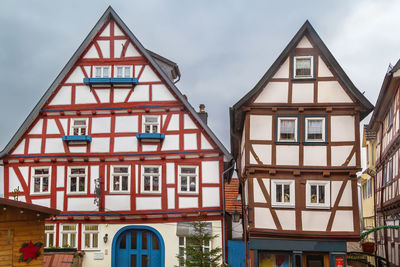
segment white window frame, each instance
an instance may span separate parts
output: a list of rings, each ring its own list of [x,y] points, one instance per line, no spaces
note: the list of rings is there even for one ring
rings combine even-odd
[[[86,166],[68,166],[68,170],[67,189],[67,194],[70,195],[82,195],[87,194],[88,180],[88,167]],[[85,186],[84,191],[79,191],[79,180],[77,183],[77,191],[71,191],[71,187],[70,189],[71,183],[71,177],[76,175],[74,175],[71,174],[71,169],[75,169],[73,168],[84,168],[85,170]],[[79,175],[77,175],[77,176],[81,176]]]
[[[294,208],[295,208],[295,181],[293,180],[282,179],[278,179],[276,180],[271,180],[271,206],[274,207]],[[290,201],[288,202],[277,202],[276,199],[276,185],[280,185],[278,184],[282,185],[282,190],[284,190],[283,186],[285,185],[289,185],[290,187]],[[284,196],[282,193],[282,197],[284,198]]]
[[[283,116],[279,116],[277,119],[278,124],[277,127],[277,142],[288,143],[298,142],[298,117]],[[295,121],[294,138],[295,136],[294,140],[281,140],[280,136],[281,128],[281,120],[293,120]]]
[[[63,248],[63,235],[64,233],[68,235],[67,239],[68,246],[66,247],[70,246],[72,248],[77,248],[78,246],[78,224],[60,224],[60,234],[59,243],[59,247]],[[63,230],[63,226],[67,226],[68,225],[73,226],[73,225],[75,226],[75,230]],[[75,244],[71,244],[71,234],[75,234]]]
[[[314,56],[312,55],[300,55],[298,56],[294,56],[293,59],[293,78],[296,79],[313,79],[314,77]],[[296,75],[296,61],[299,59],[310,59],[311,63],[310,70],[310,75]]]
[[[114,67],[114,77],[117,78],[132,78],[133,74],[132,73],[132,66],[130,65],[117,65],[115,66]],[[122,68],[122,76],[120,77],[118,77],[118,68]],[[126,69],[129,68],[129,74],[130,75],[126,76]]]
[[[111,70],[112,70],[111,66],[101,65],[99,66],[93,66],[93,73],[92,77],[95,78],[109,78],[113,77],[111,75]],[[100,68],[101,69],[101,73],[100,77],[98,77],[96,76],[97,72],[97,68]],[[109,74],[108,72],[108,76],[105,77],[104,74],[104,69],[107,68],[108,68]]]
[[[74,128],[79,128],[79,134],[77,135],[83,135],[82,130],[80,129],[85,128],[85,133],[84,135],[88,135],[88,119],[86,118],[71,118],[70,127],[70,135],[74,135]],[[82,121],[84,120],[85,122],[85,126],[77,127],[74,126],[74,122],[79,120]]]
[[[326,118],[324,117],[305,117],[305,134],[304,138],[305,142],[326,142]],[[315,139],[308,139],[308,121],[312,120],[322,120],[322,139],[317,140]]]
[[[141,193],[144,194],[161,194],[162,184],[162,166],[160,165],[142,165],[141,168]],[[144,175],[145,177],[144,169],[147,168],[158,168],[159,172],[158,171],[159,183],[159,190],[157,191],[155,191],[151,188],[153,188],[153,176],[156,176],[154,175],[145,175],[147,176],[151,176],[150,185],[150,191],[145,191],[144,188]]]
[[[330,207],[331,202],[331,198],[330,181],[314,180],[307,180],[306,185],[306,207],[309,208],[329,209]],[[325,188],[325,203],[311,203],[311,195],[310,197],[311,191],[311,186],[319,186],[324,184]],[[317,194],[318,194],[320,190],[317,190]],[[318,199],[318,195],[317,195],[317,199]]]
[[[199,190],[199,167],[194,165],[179,165],[178,168],[178,193],[183,194],[198,194]],[[187,191],[182,191],[181,188],[182,183],[181,178],[182,173],[181,172],[181,168],[195,168],[195,174],[196,190],[194,191],[189,191],[190,189],[190,182],[188,179],[187,184]],[[191,176],[193,175],[187,174],[182,174],[185,176]]]
[[[82,250],[99,250],[100,242],[100,225],[98,224],[82,224],[82,237],[81,244]],[[90,247],[88,248],[85,247],[85,237],[87,234],[90,235]],[[96,234],[97,232],[97,247],[93,247],[93,234]],[[99,228],[96,230],[85,230],[85,226],[96,226]]]
[[[110,175],[110,193],[127,194],[131,193],[130,192],[130,186],[131,174],[131,170],[130,165],[113,165],[111,166]],[[127,182],[127,186],[128,186],[127,190],[122,190],[122,185],[121,180],[122,182],[122,176],[125,176],[123,175],[119,175],[123,173],[116,173],[114,172],[114,168],[128,168],[127,177],[128,175]],[[114,190],[114,175],[116,176],[118,175],[120,176],[119,177],[120,189],[118,190]]]
[[[53,234],[53,247],[56,247],[57,246],[56,241],[56,232],[57,234],[56,228],[56,224],[45,224],[45,226],[53,226],[53,230],[49,230],[45,229],[46,242],[45,247],[46,248],[50,248],[49,243],[49,239],[50,241],[49,236],[51,234]]]
[[[161,124],[160,115],[143,115],[142,120],[142,133],[146,133],[145,128],[146,125],[148,124],[154,126],[152,125],[157,125],[157,130],[158,131],[154,132],[153,131],[152,127],[150,133],[156,133],[160,133]],[[157,123],[146,123],[146,118],[149,117],[157,118]]]
[[[30,187],[31,195],[50,195],[51,187],[51,167],[47,166],[42,166],[38,167],[32,167],[31,170],[31,185]],[[34,190],[35,182],[35,178],[40,178],[38,177],[42,178],[40,180],[40,190],[39,192],[35,192]],[[35,175],[35,170],[37,169],[48,169],[48,174],[46,175]],[[48,190],[47,192],[43,192],[43,177],[47,177],[48,179]]]
[[[178,255],[181,256],[183,256],[184,262],[186,259],[186,255],[185,251],[187,244],[187,236],[178,236]],[[212,248],[212,240],[209,240],[209,244],[207,245],[203,245],[202,248],[203,252],[207,248],[209,252]],[[179,258],[178,260],[178,266],[182,267],[186,265],[185,264],[181,265],[180,262]],[[184,254],[182,255],[180,253],[180,249],[182,248],[184,252]],[[180,239],[182,238],[183,240],[183,245],[180,244]]]

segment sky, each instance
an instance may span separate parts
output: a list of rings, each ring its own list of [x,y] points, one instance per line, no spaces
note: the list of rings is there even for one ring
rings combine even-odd
[[[275,1],[203,0],[192,1],[176,0],[120,1],[78,0],[60,1],[48,0],[2,0],[0,15],[0,119],[0,151],[6,145],[109,5],[113,8],[145,47],[177,63],[183,76],[177,86],[197,111],[199,104],[205,104],[209,115],[209,126],[230,151],[229,108],[254,87],[305,21],[308,19],[344,70],[356,86],[374,105],[389,63],[394,65],[400,57],[400,37],[398,33],[400,1],[343,0],[329,1]]]

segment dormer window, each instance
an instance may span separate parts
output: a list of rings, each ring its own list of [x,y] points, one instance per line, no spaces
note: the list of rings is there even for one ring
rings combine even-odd
[[[130,78],[132,76],[131,73],[131,66],[116,66],[115,68],[115,72],[114,76],[117,78]]]
[[[109,78],[110,76],[110,67],[108,66],[96,66],[95,68],[94,75],[95,73],[95,78]]]
[[[72,135],[86,135],[87,133],[87,120],[85,119],[74,119],[72,120],[71,129]]]
[[[293,78],[296,79],[301,79],[314,78],[314,72],[313,68],[314,68],[313,60],[313,56],[294,56],[294,65],[293,63],[294,69]]]
[[[159,133],[159,124],[160,126],[159,120],[159,116],[144,116],[143,129],[143,131],[141,132],[148,133]]]

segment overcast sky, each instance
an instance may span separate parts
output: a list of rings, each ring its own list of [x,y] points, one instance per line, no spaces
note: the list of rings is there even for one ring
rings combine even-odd
[[[199,104],[204,103],[209,114],[209,125],[229,150],[229,107],[235,103],[256,84],[301,26],[308,19],[355,85],[374,105],[389,62],[395,64],[400,56],[400,38],[398,27],[400,23],[400,1],[330,1],[264,1],[208,0],[186,1],[182,0],[110,1],[83,1],[79,0],[57,1],[32,0],[26,1],[2,0],[0,14],[0,115],[0,150],[5,146],[103,13],[110,4],[145,47],[174,61],[179,65],[182,75],[181,81],[177,85],[183,94],[187,95],[190,103],[197,109]]]

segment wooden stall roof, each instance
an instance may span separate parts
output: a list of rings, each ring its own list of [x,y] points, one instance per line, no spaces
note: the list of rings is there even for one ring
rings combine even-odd
[[[73,262],[74,256],[73,254],[52,254],[48,255],[44,255],[44,259],[43,266],[46,267],[69,267],[73,266]]]
[[[0,206],[5,206],[17,208],[26,210],[30,210],[36,212],[49,215],[57,215],[61,212],[60,211],[56,209],[49,208],[42,206],[14,200],[3,198],[0,197]]]

